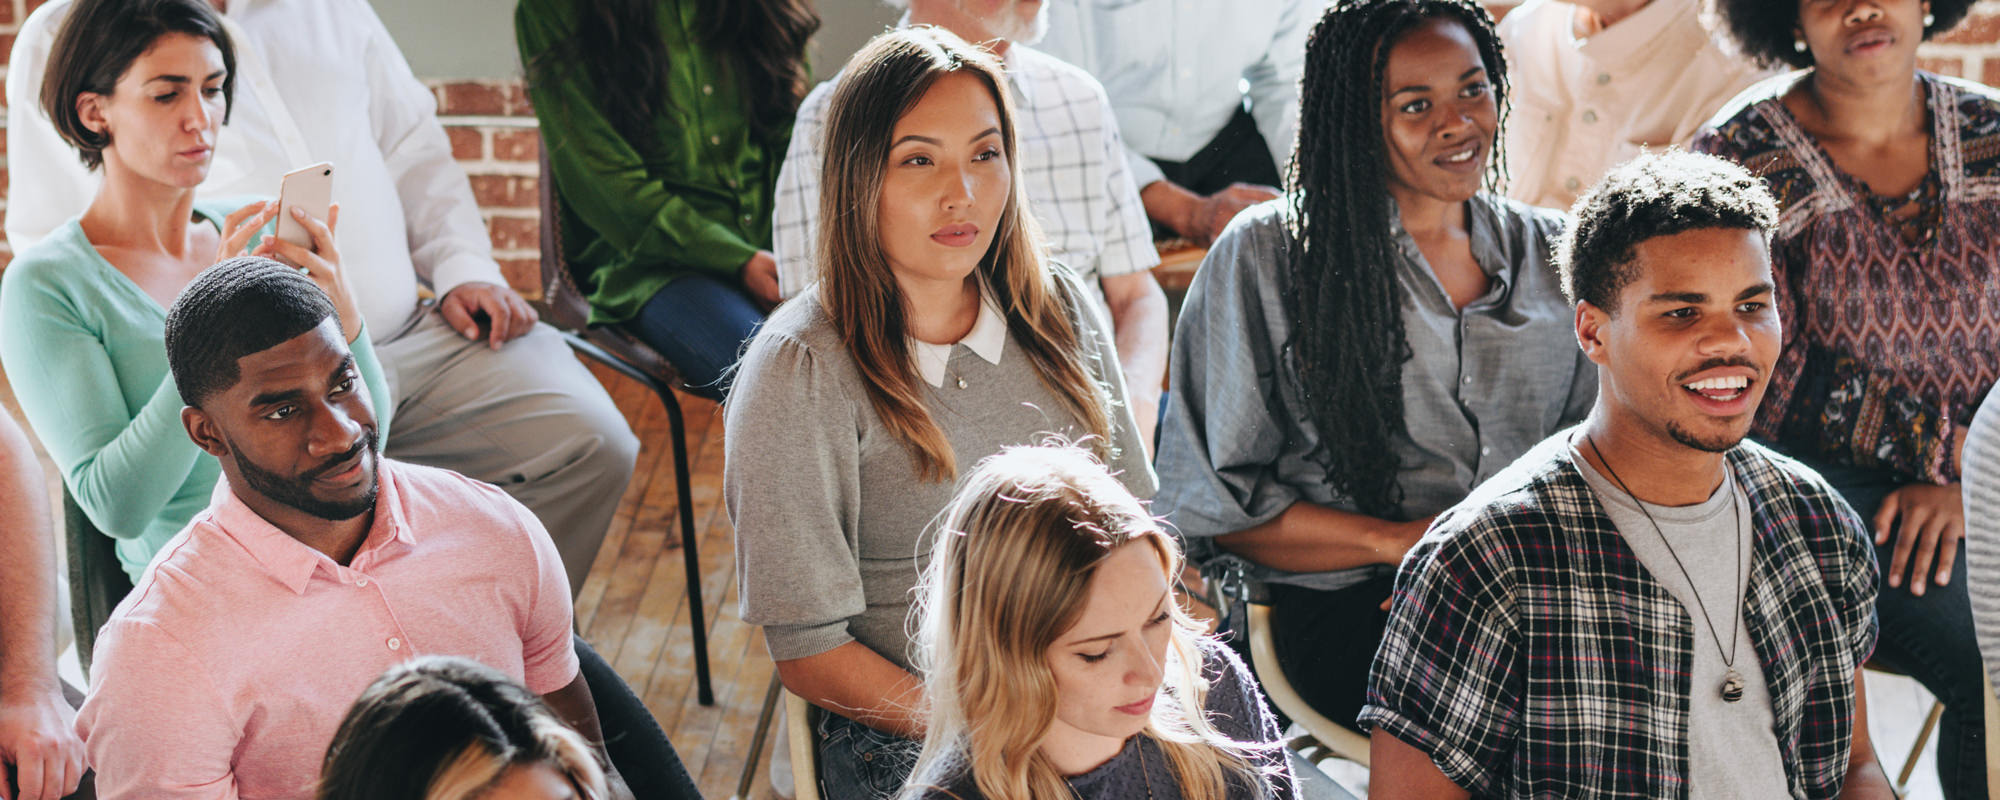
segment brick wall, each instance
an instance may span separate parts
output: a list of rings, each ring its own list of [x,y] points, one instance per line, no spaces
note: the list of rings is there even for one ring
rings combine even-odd
[[[526,293],[536,289],[539,220],[537,174],[538,135],[532,111],[517,75],[473,80],[429,79],[456,158],[465,166],[492,238],[495,256],[514,285]],[[1970,17],[1956,29],[1920,50],[1922,68],[2000,86],[2000,0],[1979,0]],[[0,61],[11,49],[20,21],[45,0],[0,0]],[[4,141],[0,141],[0,198],[7,190]],[[1503,0],[1487,3],[1498,17],[1514,3]],[[12,254],[0,242],[0,267]],[[4,215],[4,200],[0,200],[0,215]]]

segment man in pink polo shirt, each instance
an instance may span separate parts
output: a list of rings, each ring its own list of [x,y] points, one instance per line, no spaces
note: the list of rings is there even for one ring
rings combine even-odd
[[[563,565],[546,531],[529,511],[496,488],[449,472],[379,458],[372,406],[331,304],[310,280],[276,262],[252,257],[223,262],[195,279],[169,311],[164,341],[190,438],[221,462],[223,477],[210,506],[164,547],[97,639],[89,696],[76,720],[105,798],[309,798],[331,737],[352,701],[385,667],[420,654],[471,657],[520,681],[593,742],[601,740],[599,721],[571,639],[572,607]],[[615,780],[615,797],[630,794]]]

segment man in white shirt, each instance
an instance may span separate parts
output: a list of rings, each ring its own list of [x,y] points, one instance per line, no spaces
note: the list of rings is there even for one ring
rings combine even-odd
[[[1685,144],[1716,111],[1739,92],[1772,73],[1726,51],[1699,20],[1699,0],[1529,0],[1506,15],[1499,26],[1509,64],[1510,93],[1514,103],[1505,138],[1510,197],[1539,206],[1567,209],[1584,189],[1594,184],[1609,168],[1637,156],[1642,149]]]
[[[1040,49],[1094,75],[1108,92],[1125,139],[1127,158],[1149,217],[1158,225],[1205,246],[1243,208],[1276,196],[1293,144],[1297,120],[1297,87],[1303,67],[1305,40],[1323,4],[1297,0],[1049,0],[1049,32]]]
[[[447,468],[499,486],[534,511],[556,539],[572,588],[581,586],[632,473],[639,445],[619,411],[554,329],[538,324],[532,308],[505,284],[465,174],[453,159],[429,90],[417,80],[367,0],[215,0],[236,49],[238,90],[208,178],[199,190],[205,197],[277,195],[283,173],[324,160],[334,167],[333,198],[342,206],[337,241],[394,397],[396,429],[387,453],[397,459]],[[17,253],[87,207],[99,181],[59,137],[37,101],[50,47],[72,3],[54,0],[38,8],[21,27],[10,59],[6,85],[10,184],[5,231]],[[435,309],[419,302],[418,281],[427,282],[438,299]]]
[[[1099,286],[1112,323],[1119,357],[1142,440],[1151,445],[1164,378],[1169,337],[1165,296],[1150,271],[1159,261],[1138,193],[1129,173],[1116,119],[1102,87],[1084,71],[1028,47],[1043,32],[1045,4],[1036,0],[1002,0],[995,9],[967,9],[967,0],[886,0],[891,5],[908,8],[901,25],[937,25],[973,43],[984,43],[1004,60],[1017,114],[1018,151],[1028,204],[1043,230],[1052,258],[1075,270],[1086,284]],[[838,76],[816,87],[801,104],[777,186],[773,252],[779,262],[780,292],[789,299],[814,282],[822,129]]]

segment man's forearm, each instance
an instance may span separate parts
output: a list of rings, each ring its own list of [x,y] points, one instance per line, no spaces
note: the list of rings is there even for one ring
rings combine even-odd
[[[1429,525],[1429,518],[1408,522],[1393,522],[1299,500],[1272,520],[1245,530],[1217,537],[1216,544],[1253,562],[1278,569],[1301,573],[1328,572],[1367,566],[1397,564]]]
[[[51,519],[40,466],[25,435],[9,416],[0,412],[0,692],[15,694],[22,691],[52,692],[58,690],[54,664],[55,560]]]

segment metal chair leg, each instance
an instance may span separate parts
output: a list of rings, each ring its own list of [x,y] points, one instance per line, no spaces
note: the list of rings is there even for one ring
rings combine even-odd
[[[667,387],[655,387],[669,417],[676,478],[691,629],[697,676],[698,703],[703,706],[714,706],[708,654],[706,625],[697,548],[697,535],[692,504],[690,473],[683,413],[672,390]]]
[[[774,718],[783,689],[779,674],[774,671],[767,687],[745,764],[732,800],[738,800],[749,797]]]

